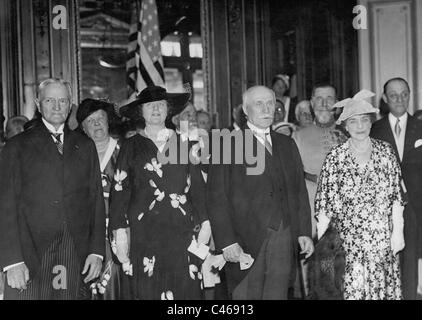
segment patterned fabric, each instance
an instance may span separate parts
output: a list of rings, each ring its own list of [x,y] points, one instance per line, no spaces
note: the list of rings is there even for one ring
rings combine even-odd
[[[7,286],[5,294],[5,299],[16,300],[86,300],[90,298],[87,286],[83,283],[83,279],[87,275],[81,276],[81,265],[77,255],[72,237],[66,224],[63,224],[62,229],[42,256],[39,272],[32,278],[28,285],[26,290],[20,291]]]
[[[403,203],[400,188],[401,171],[391,146],[387,143],[371,138],[373,149],[370,160],[364,167],[360,168],[349,150],[349,143],[345,142],[335,148],[328,154],[322,169],[315,202],[315,208],[316,216],[324,215],[331,219],[332,226],[339,232],[345,254],[344,299],[362,299],[366,300],[379,299],[402,299],[399,263],[399,255],[394,256],[391,249],[392,215],[393,202]]]
[[[119,155],[116,172],[111,193],[110,222],[111,231],[127,227],[127,219],[129,223],[131,239],[129,256],[133,267],[133,276],[131,280],[134,291],[134,299],[148,300],[197,299],[201,298],[200,283],[202,275],[199,271],[201,261],[187,251],[193,237],[197,235],[200,223],[205,220],[205,187],[200,170],[200,166],[179,163],[175,164],[163,164],[159,162],[158,149],[150,139],[137,134],[124,142]],[[179,145],[180,141],[177,137],[178,155],[183,150]],[[175,133],[172,137],[176,138]]]
[[[59,153],[62,155],[63,155],[63,144],[61,138],[62,133],[51,133],[54,139],[54,143],[55,143]]]
[[[127,279],[121,269],[121,265],[116,256],[112,253],[111,244],[108,235],[108,231],[106,228],[106,254],[103,263],[103,267],[100,276],[91,286],[93,294],[93,299],[100,300],[119,300],[129,296],[129,286],[127,283]],[[100,164],[103,193],[104,196],[107,222],[109,218],[109,196],[114,175],[118,156],[120,149],[120,145],[116,144],[108,160],[104,168]]]

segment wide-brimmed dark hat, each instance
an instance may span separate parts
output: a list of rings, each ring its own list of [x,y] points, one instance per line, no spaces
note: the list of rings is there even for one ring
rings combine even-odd
[[[93,113],[99,110],[103,110],[107,113],[109,122],[111,121],[117,116],[114,110],[114,105],[105,101],[88,98],[82,101],[78,108],[76,116],[76,119],[79,125],[80,126],[85,119]]]
[[[158,86],[150,86],[147,87],[137,95],[134,101],[121,107],[119,111],[120,115],[135,120],[139,119],[141,116],[138,106],[147,103],[156,101],[165,100],[170,104],[171,108],[171,112],[170,116],[173,116],[181,112],[184,108],[190,97],[190,93],[168,93],[165,88]]]

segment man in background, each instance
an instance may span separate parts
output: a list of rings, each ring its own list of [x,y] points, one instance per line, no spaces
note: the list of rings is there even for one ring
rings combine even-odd
[[[326,156],[333,147],[343,142],[347,139],[345,135],[335,123],[335,112],[332,108],[337,101],[337,96],[335,87],[330,84],[317,84],[312,90],[311,106],[315,115],[315,122],[309,126],[294,132],[293,137],[297,145],[303,162],[303,166],[311,211],[312,233],[313,238],[316,238],[316,221],[314,215],[314,204],[318,179],[324,161]],[[306,297],[309,291],[308,282],[307,268],[302,260],[302,271],[304,283],[304,293]],[[297,297],[297,283],[295,286]]]
[[[388,115],[373,124],[371,132],[371,137],[389,142],[393,147],[397,157],[401,165],[403,182],[402,187],[403,191],[408,202],[405,207],[404,216],[404,225],[405,247],[400,254],[402,277],[402,287],[404,299],[409,300],[422,299],[422,270],[418,271],[418,261],[420,269],[422,269],[422,123],[408,113],[409,102],[411,93],[410,88],[406,80],[402,78],[392,78],[385,83],[383,93],[383,100],[388,106],[389,111]],[[421,288],[418,293],[418,283]]]

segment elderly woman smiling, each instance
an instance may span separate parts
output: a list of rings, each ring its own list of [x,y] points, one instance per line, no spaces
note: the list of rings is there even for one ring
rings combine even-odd
[[[315,203],[315,211],[317,219],[318,239],[322,236],[330,223],[338,231],[345,254],[344,299],[362,299],[366,300],[387,299],[402,299],[401,284],[398,252],[404,248],[403,229],[403,204],[400,187],[401,171],[392,148],[388,143],[369,138],[372,120],[378,111],[364,99],[374,95],[364,89],[352,98],[337,103],[334,107],[345,107],[337,123],[343,124],[350,135],[349,140],[333,148],[326,158],[320,176]]]
[[[117,159],[119,153],[120,147],[118,140],[111,137],[110,132],[118,125],[118,119],[114,111],[113,105],[104,101],[91,99],[85,99],[79,106],[77,111],[76,118],[79,124],[79,128],[94,141],[97,150],[100,166],[105,204],[107,221],[109,217],[109,198],[111,186],[115,172]],[[117,258],[112,252],[111,243],[107,236],[106,243],[106,255],[101,276],[92,286],[94,295],[98,298],[106,300],[124,299],[129,291],[127,280],[121,271],[121,266]]]

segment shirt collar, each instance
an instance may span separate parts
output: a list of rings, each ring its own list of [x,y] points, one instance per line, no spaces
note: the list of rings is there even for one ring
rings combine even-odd
[[[265,135],[270,133],[270,127],[266,128],[267,129],[262,129],[257,127],[250,122],[248,120],[247,124],[248,126],[252,131],[257,133],[258,134],[263,134]]]
[[[42,120],[44,124],[49,131],[53,133],[58,133],[63,134],[64,132],[64,123],[57,129],[59,130],[54,129],[56,128],[48,122],[43,118],[42,119]]]
[[[397,120],[397,117],[395,116],[390,112],[388,115],[388,119],[395,124]],[[398,118],[400,121],[402,123],[407,121],[407,111],[405,114]]]

